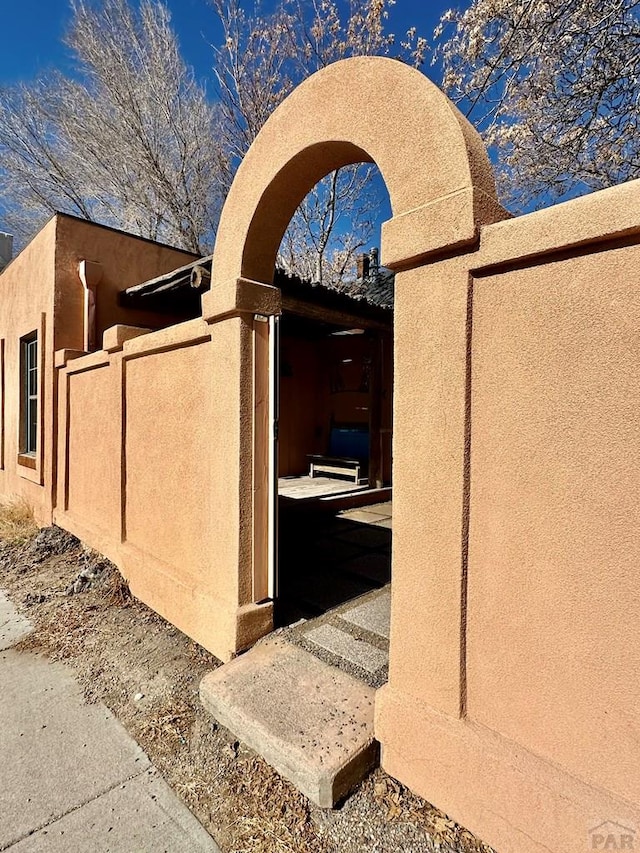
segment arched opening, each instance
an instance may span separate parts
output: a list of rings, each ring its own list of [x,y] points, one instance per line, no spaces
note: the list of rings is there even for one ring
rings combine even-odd
[[[250,357],[245,343],[241,352],[244,366],[253,371],[253,389],[241,392],[240,440],[243,451],[238,495],[241,512],[237,593],[241,616],[256,621],[246,628],[248,638],[267,626],[251,608],[268,608],[276,593],[274,541],[277,471],[271,439],[275,423],[274,410],[277,399],[275,330],[285,299],[272,285],[278,248],[295,209],[319,179],[335,169],[354,163],[376,163],[389,191],[392,217],[382,225],[381,260],[411,287],[415,281],[410,272],[438,254],[455,252],[477,244],[480,223],[501,219],[505,214],[497,203],[491,166],[479,137],[438,88],[418,72],[394,60],[364,57],[336,63],[303,82],[278,108],[264,126],[240,166],[223,210],[213,260],[211,291],[202,298],[205,317],[243,316],[242,335],[253,334],[253,350]],[[395,351],[399,361],[404,347],[412,353],[411,341],[401,341],[396,328]],[[250,645],[244,634],[235,643]],[[406,332],[411,326],[404,321],[401,328]],[[349,328],[362,328],[356,321]],[[406,487],[406,465],[402,480]]]
[[[380,265],[378,252],[380,223],[388,214],[389,198],[377,168],[369,165],[331,174],[327,180],[313,188],[293,218],[280,247],[274,283],[282,289],[282,313],[279,320],[277,372],[278,394],[277,467],[278,472],[277,577],[274,585],[276,625],[287,625],[305,620],[293,630],[293,636],[311,650],[329,652],[340,663],[340,642],[362,641],[363,667],[378,659],[378,681],[386,674],[391,574],[391,528],[393,349],[393,272]],[[299,232],[309,226],[308,240]],[[296,258],[292,248],[297,247],[303,257]],[[357,608],[356,622],[348,617]],[[372,607],[376,617],[366,618]],[[284,273],[279,264],[290,264]]]
[[[496,198],[490,164],[479,137],[443,94],[420,73],[392,60],[365,57],[336,63],[310,78],[292,93],[266,123],[241,165],[223,210],[213,261],[212,286],[202,303],[206,322],[230,322],[238,346],[229,356],[240,365],[233,391],[241,406],[232,464],[237,465],[239,537],[232,542],[239,560],[223,565],[235,605],[231,626],[236,650],[246,649],[272,627],[275,581],[273,552],[277,470],[274,436],[281,383],[276,332],[288,307],[286,291],[273,287],[277,249],[294,211],[314,184],[331,170],[356,162],[377,163],[388,189],[393,215],[382,227],[381,261],[396,273],[393,326],[395,371],[393,479],[396,505],[391,626],[389,682],[376,696],[376,734],[386,750],[389,742],[403,747],[395,756],[406,757],[407,734],[393,729],[398,695],[410,729],[421,730],[412,714],[421,712],[423,697],[437,710],[453,716],[462,710],[466,656],[465,500],[468,480],[468,373],[470,345],[470,276],[464,253],[478,248],[481,224],[505,218]],[[280,640],[263,644],[242,658],[229,676],[239,678],[243,695],[254,696],[260,682],[271,719],[277,705],[276,721],[289,720],[292,704],[307,709],[309,655]],[[312,694],[331,694],[329,716],[352,688],[361,695],[364,686],[334,671],[325,681],[326,669],[313,657],[311,666],[324,672]],[[342,322],[324,315],[304,318],[335,325],[334,331],[365,330],[360,318]],[[322,549],[302,532],[303,546],[315,554]],[[322,636],[339,626],[329,621],[317,626]],[[360,533],[340,538],[347,548]],[[274,672],[286,674],[274,691]],[[337,701],[328,682],[339,680]],[[382,668],[374,662],[368,670],[375,677]],[[330,740],[344,733],[327,727]],[[352,381],[345,371],[336,386]],[[338,360],[356,362],[347,352]],[[223,674],[214,679],[226,690]],[[393,767],[393,752],[384,759]],[[416,509],[426,505],[429,517]],[[314,338],[307,329],[301,340]],[[282,670],[272,662],[285,660]]]
[[[472,244],[477,238],[477,222],[503,218],[503,212],[496,201],[494,180],[487,154],[478,135],[442,92],[421,73],[397,61],[363,56],[335,63],[305,81],[273,112],[240,165],[222,213],[214,254],[214,278],[219,284],[240,277],[270,285],[277,252],[291,216],[313,186],[330,171],[354,163],[377,163],[388,190],[393,216],[383,227],[383,260],[393,268],[415,264],[417,260],[445,248]]]

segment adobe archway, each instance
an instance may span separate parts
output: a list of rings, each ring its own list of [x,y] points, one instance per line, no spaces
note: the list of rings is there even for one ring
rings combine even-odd
[[[220,283],[239,277],[266,283],[272,282],[275,258],[282,237],[295,210],[310,189],[325,175],[340,166],[360,162],[375,162],[384,177],[394,217],[384,226],[382,254],[385,265],[399,268],[442,249],[473,243],[480,224],[503,218],[504,213],[497,204],[492,169],[479,135],[443,93],[426,76],[398,61],[376,57],[346,59],[328,67],[306,80],[282,103],[265,124],[239,168],[222,213],[213,261],[214,281]]]
[[[253,315],[279,314],[279,292],[271,285],[278,245],[297,206],[317,181],[335,168],[358,162],[376,162],[389,192],[393,216],[383,227],[382,263],[395,269],[394,510],[393,582],[389,685],[378,694],[376,732],[384,747],[394,730],[394,701],[417,703],[455,718],[464,715],[466,544],[468,477],[470,295],[468,253],[476,247],[481,226],[506,217],[496,198],[492,169],[480,137],[443,93],[420,73],[394,60],[367,57],[341,61],[312,76],[289,96],[267,122],[241,164],[223,210],[214,255],[211,291],[202,297],[205,319],[239,317],[240,401],[239,561],[237,578],[238,612],[252,613],[245,630],[237,620],[236,649],[248,645],[267,629],[263,606],[265,585],[256,566],[265,538],[256,499],[263,487],[258,436],[267,434],[256,413],[255,362],[259,357]],[[404,773],[397,761],[391,771],[401,779]]]
[[[449,100],[425,75],[397,61],[376,56],[344,60],[319,71],[294,90],[268,119],[240,166],[223,209],[214,253],[211,291],[203,295],[203,315],[210,321],[235,314],[241,321],[239,344],[242,377],[240,396],[240,453],[238,575],[235,581],[239,608],[248,608],[268,598],[264,554],[266,546],[265,493],[268,489],[262,460],[256,460],[267,424],[256,415],[254,394],[255,360],[261,358],[251,324],[254,314],[279,314],[279,292],[271,286],[278,245],[297,206],[317,181],[335,168],[358,162],[376,162],[388,189],[393,217],[383,225],[382,263],[396,269],[395,380],[396,387],[394,457],[394,553],[402,555],[405,521],[397,511],[403,503],[403,410],[415,396],[411,367],[422,356],[416,352],[415,315],[406,301],[418,270],[422,286],[438,265],[424,263],[455,256],[477,242],[480,226],[506,216],[497,201],[492,170],[480,136]],[[460,618],[460,532],[464,466],[468,275],[466,269],[430,284],[430,298],[437,298],[439,285],[445,284],[443,298],[428,321],[433,339],[443,336],[425,403],[436,405],[447,439],[429,447],[438,496],[449,491],[456,508],[452,519],[446,499],[434,512],[443,516],[442,530],[453,529],[442,541],[442,531],[434,539],[434,549],[447,555],[445,574],[455,585],[448,600],[454,611],[445,614],[447,637]],[[436,678],[430,681],[429,694],[439,708],[459,709],[460,648],[449,642]],[[249,644],[268,628],[269,615],[254,616],[252,610],[248,627],[238,631],[237,647]],[[405,586],[398,556],[394,558],[394,600],[416,600],[409,574]],[[450,350],[446,376],[442,376],[442,354]],[[423,379],[430,375],[427,363],[421,367]],[[442,603],[434,625],[444,619]],[[262,482],[257,481],[256,467],[262,467]],[[414,466],[407,460],[407,479]],[[443,399],[433,399],[433,388]],[[457,469],[451,477],[452,458]],[[432,637],[441,650],[440,637]]]

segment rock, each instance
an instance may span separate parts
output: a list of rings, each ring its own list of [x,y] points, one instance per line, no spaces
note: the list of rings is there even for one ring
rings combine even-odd
[[[55,525],[41,529],[38,533],[28,544],[25,550],[25,555],[34,563],[40,563],[52,556],[59,555],[76,548],[80,545],[79,539]]]
[[[105,571],[112,568],[112,564],[105,558],[97,552],[85,547],[79,559],[85,564],[72,583],[67,587],[66,594],[71,595],[83,592],[94,586],[97,581],[102,580]]]
[[[29,607],[38,604],[42,603],[46,601],[47,595],[28,592],[24,600],[24,604]]]
[[[240,745],[238,741],[234,741],[234,742],[226,744],[223,749],[223,753],[232,759],[235,760],[237,757]]]

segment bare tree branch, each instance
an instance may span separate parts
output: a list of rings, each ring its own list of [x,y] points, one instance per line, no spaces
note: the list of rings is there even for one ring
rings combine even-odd
[[[464,12],[448,10],[434,34],[440,41],[433,58],[442,62],[444,88],[481,131],[497,162],[500,191],[506,203],[518,209],[544,205],[554,200],[620,183],[640,175],[640,2],[636,0],[474,0]]]
[[[224,190],[220,175],[228,171],[225,154],[217,143],[219,116],[181,58],[167,9],[162,3],[143,0],[137,10],[125,0],[74,0],[72,25],[67,39],[78,64],[74,79],[55,74],[34,83],[0,91],[0,193],[22,240],[57,208],[205,254],[212,246]]]

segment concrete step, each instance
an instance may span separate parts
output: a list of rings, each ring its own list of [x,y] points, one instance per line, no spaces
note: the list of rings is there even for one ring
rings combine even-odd
[[[281,635],[290,642],[299,646],[329,664],[366,683],[373,688],[380,688],[388,679],[388,657],[390,628],[391,586],[387,585],[381,589],[370,592],[310,620],[303,620],[283,630]]]
[[[206,676],[201,682],[200,693],[202,703],[215,719],[256,752],[311,800],[322,808],[333,808],[379,761],[378,745],[373,736],[374,689],[324,662],[303,649],[278,638],[272,638]]]

